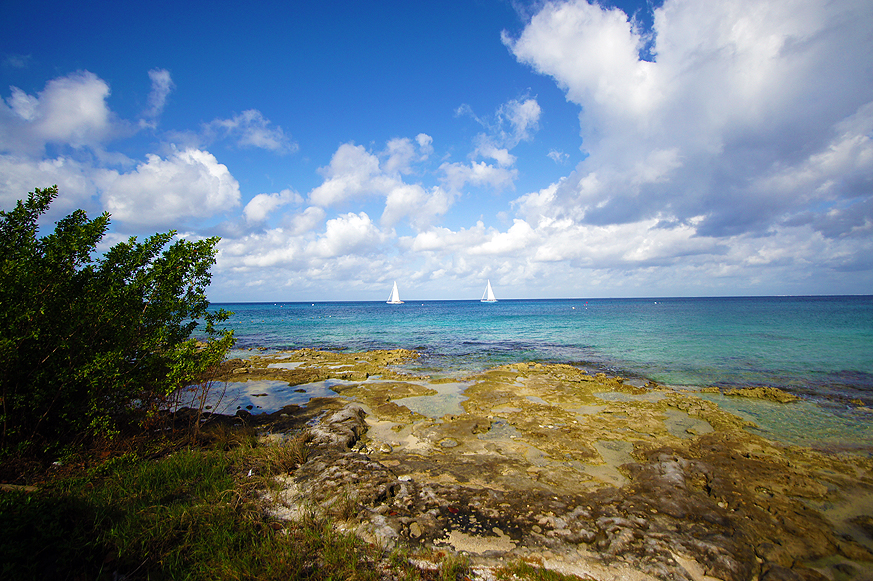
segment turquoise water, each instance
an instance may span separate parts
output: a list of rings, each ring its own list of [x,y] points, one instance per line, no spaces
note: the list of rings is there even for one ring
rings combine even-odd
[[[422,353],[412,368],[425,372],[464,373],[502,363],[531,360],[569,363],[594,370],[653,380],[668,385],[707,386],[775,385],[805,396],[843,400],[858,399],[873,405],[873,296],[854,297],[814,297],[508,300],[486,305],[477,301],[428,301],[389,305],[379,302],[297,303],[238,303],[213,305],[235,312],[228,324],[235,330],[238,348],[264,347],[275,349],[310,347],[341,351],[360,351],[379,348],[408,348]]]
[[[459,376],[503,363],[530,361],[570,363],[585,369],[693,389],[705,386],[737,387],[769,384],[802,396],[807,407],[767,407],[725,397],[723,403],[763,425],[798,434],[792,441],[807,439],[862,442],[870,440],[871,414],[857,404],[873,408],[873,297],[803,297],[511,300],[486,305],[477,301],[409,301],[399,306],[376,302],[284,303],[238,303],[213,305],[235,312],[228,324],[236,331],[238,355],[245,356],[245,349],[262,347],[273,350],[309,347],[337,351],[359,351],[384,348],[408,348],[421,355],[408,370],[438,376]],[[804,435],[806,423],[813,419],[812,408],[823,427]]]

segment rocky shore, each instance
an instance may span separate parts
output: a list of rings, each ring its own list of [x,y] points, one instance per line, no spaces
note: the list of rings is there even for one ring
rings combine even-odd
[[[692,392],[679,392],[654,384],[641,385],[568,366],[518,362],[459,379],[436,379],[405,374],[396,366],[416,356],[405,350],[344,354],[300,350],[226,361],[220,379],[235,382],[271,379],[299,386],[334,378],[331,388],[338,395],[253,416],[241,405],[239,419],[262,426],[264,440],[278,445],[307,431],[309,459],[292,473],[283,476],[270,496],[276,520],[295,520],[313,511],[331,514],[339,526],[386,548],[401,545],[470,556],[479,576],[487,579],[495,568],[520,559],[584,579],[770,581],[793,580],[873,580],[873,457],[867,453],[840,454],[781,444],[751,433],[747,422]],[[734,392],[735,397],[760,397],[791,406],[793,397],[771,387]]]

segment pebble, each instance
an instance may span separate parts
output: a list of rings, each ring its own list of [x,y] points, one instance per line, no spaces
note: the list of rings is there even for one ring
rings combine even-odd
[[[412,522],[409,526],[409,533],[412,538],[418,538],[422,535],[422,531],[420,525],[416,522]]]

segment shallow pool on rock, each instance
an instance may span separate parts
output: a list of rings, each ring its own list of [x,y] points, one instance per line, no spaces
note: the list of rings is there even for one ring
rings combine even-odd
[[[668,408],[664,411],[665,417],[665,426],[672,435],[682,438],[690,438],[696,435],[708,433],[713,431],[713,427],[706,421],[692,416],[685,412],[675,408]]]
[[[254,414],[275,412],[288,405],[295,404],[304,406],[314,397],[340,397],[330,386],[351,383],[346,381],[330,379],[324,381],[292,386],[287,382],[275,380],[254,380],[242,382],[214,382],[207,399],[208,411],[222,414],[233,415],[239,410],[245,410]]]
[[[431,418],[437,419],[447,415],[459,415],[465,413],[460,403],[467,399],[462,393],[471,384],[466,382],[457,383],[431,383],[421,384],[437,391],[437,394],[431,395],[417,396],[395,399],[395,403],[406,407],[412,411]]]
[[[666,397],[665,393],[657,391],[653,391],[640,394],[633,394],[617,391],[611,391],[609,392],[605,392],[593,393],[594,396],[606,401],[630,402],[639,401],[645,401],[654,403],[660,401]]]

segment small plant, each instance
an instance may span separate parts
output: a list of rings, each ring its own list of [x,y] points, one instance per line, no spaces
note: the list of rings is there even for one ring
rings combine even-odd
[[[312,452],[312,444],[313,437],[311,433],[307,431],[293,438],[286,442],[286,447],[289,454],[295,463],[295,465],[302,465],[308,460]]]
[[[346,486],[341,492],[334,496],[329,506],[330,514],[335,518],[342,521],[350,520],[359,512],[359,505],[356,494],[350,487]]]
[[[257,434],[254,429],[246,426],[235,426],[229,425],[225,422],[213,422],[203,426],[199,434],[199,440],[203,443],[213,448],[228,451],[237,448],[254,448],[257,444]]]
[[[396,574],[400,581],[422,581],[422,571],[412,563],[410,553],[408,547],[397,547],[391,551],[388,557],[388,564]]]
[[[555,581],[578,581],[580,578],[574,575],[565,575],[558,572],[548,570],[540,566],[536,566],[523,560],[519,560],[494,571],[498,579],[505,580]]]
[[[463,555],[448,555],[440,562],[439,569],[439,581],[463,581],[471,569],[470,559]]]

